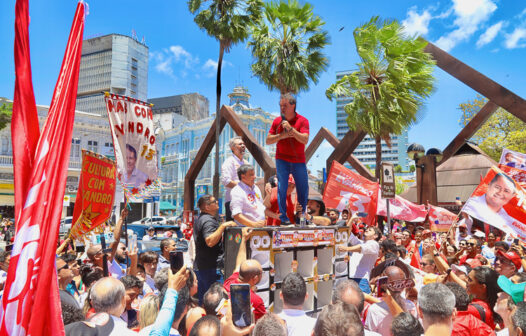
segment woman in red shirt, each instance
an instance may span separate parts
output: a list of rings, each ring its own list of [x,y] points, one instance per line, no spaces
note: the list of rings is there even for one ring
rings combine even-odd
[[[488,267],[479,266],[474,268],[468,275],[468,280],[466,285],[467,293],[473,297],[472,303],[468,306],[468,312],[480,319],[494,329],[495,329],[495,314],[499,320],[501,318],[492,310],[497,300],[498,293],[502,291],[496,282],[499,275],[496,271]]]

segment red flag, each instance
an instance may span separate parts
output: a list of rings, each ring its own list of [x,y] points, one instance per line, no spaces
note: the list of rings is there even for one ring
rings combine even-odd
[[[429,210],[428,219],[431,231],[438,232],[448,232],[451,226],[457,218],[456,214],[452,213],[446,209],[436,206],[430,205]]]
[[[39,124],[35,100],[32,83],[28,29],[29,21],[28,0],[17,0],[15,8],[15,41],[14,48],[15,70],[16,75],[11,126],[11,132],[13,151],[13,165],[18,168],[14,169],[15,203],[15,216],[17,216],[22,208],[28,188],[29,179],[32,170],[35,153],[39,137]]]
[[[391,218],[396,219],[413,222],[422,222],[425,220],[427,213],[427,209],[425,205],[418,205],[411,202],[397,195],[396,194],[395,199],[389,199],[390,209],[390,214]],[[383,216],[387,216],[386,205],[386,200],[379,195],[378,199],[379,198],[377,211],[377,215]]]
[[[329,175],[323,196],[324,202],[327,208],[335,208],[339,210],[347,209],[351,210],[353,214],[358,213],[367,213],[366,225],[374,225],[376,217],[377,199],[379,187],[378,183],[369,180],[345,167],[336,161],[334,161],[331,167]]]
[[[70,153],[71,139],[74,118],[84,23],[84,5],[81,1],[77,7],[64,58],[47,119],[39,139],[27,185],[27,195],[23,201],[24,207],[16,213],[17,229],[2,300],[2,319],[0,327],[0,335],[64,335],[64,329],[62,320],[55,263],[55,253]],[[15,129],[17,136],[23,137],[25,133]],[[28,111],[18,109],[15,113],[22,114]],[[20,121],[19,126],[27,129],[28,125],[24,125]],[[22,120],[27,119],[22,116],[13,116]],[[14,172],[22,168],[15,165]],[[14,147],[14,152],[21,149]]]

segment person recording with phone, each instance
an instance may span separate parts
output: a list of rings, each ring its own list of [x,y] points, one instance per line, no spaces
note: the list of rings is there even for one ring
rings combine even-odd
[[[290,221],[287,216],[287,206],[286,202],[287,196],[288,181],[289,173],[293,176],[296,186],[298,202],[304,210],[307,209],[307,201],[309,189],[305,155],[305,146],[308,142],[309,136],[309,123],[307,119],[296,112],[296,99],[291,93],[281,94],[280,101],[280,108],[281,116],[274,119],[266,139],[266,145],[276,144],[276,167],[278,182],[278,199],[281,225],[291,225]]]

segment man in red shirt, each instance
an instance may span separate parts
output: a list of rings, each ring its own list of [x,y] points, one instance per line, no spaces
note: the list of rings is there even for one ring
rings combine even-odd
[[[230,294],[230,284],[241,284],[245,283],[250,285],[251,289],[250,294],[250,299],[255,320],[257,320],[267,313],[262,298],[253,291],[253,288],[262,280],[262,269],[261,264],[256,260],[252,259],[246,260],[246,243],[250,235],[251,229],[245,226],[242,230],[242,238],[236,260],[236,266],[232,275],[227,279],[225,281],[223,285],[224,289]]]
[[[267,145],[277,143],[276,152],[276,166],[278,182],[278,200],[281,224],[286,225],[292,224],[287,216],[286,196],[287,192],[289,174],[293,175],[296,185],[298,201],[304,212],[307,207],[308,189],[308,175],[305,160],[305,145],[307,144],[309,136],[309,123],[307,119],[296,112],[296,99],[291,93],[281,95],[280,106],[281,116],[276,118],[273,122],[266,140]]]

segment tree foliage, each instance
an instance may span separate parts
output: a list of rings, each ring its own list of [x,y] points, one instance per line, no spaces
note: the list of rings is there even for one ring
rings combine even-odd
[[[7,124],[11,122],[12,112],[12,106],[13,106],[12,102],[8,102],[7,99],[1,98],[0,99],[0,130],[1,130],[7,126]]]
[[[347,120],[350,130],[362,129],[376,139],[376,167],[376,175],[379,176],[379,168],[381,160],[381,149],[380,140],[384,139],[389,145],[391,134],[401,134],[405,129],[418,121],[425,99],[429,97],[434,88],[434,79],[433,75],[434,63],[430,55],[423,50],[428,42],[419,38],[406,36],[401,25],[396,21],[387,21],[381,22],[378,17],[373,17],[370,21],[354,30],[356,48],[360,61],[357,65],[357,70],[343,77],[327,89],[326,94],[329,99],[340,97],[349,97],[353,98],[344,108],[348,116]]]
[[[288,3],[282,0],[278,2],[272,2],[264,4],[264,13],[263,18],[255,23],[252,28],[252,37],[248,44],[253,56],[252,71],[270,90],[278,90],[282,93],[297,93],[304,90],[308,90],[310,81],[317,83],[321,73],[327,69],[328,60],[321,50],[329,43],[328,33],[322,29],[325,23],[321,18],[313,14],[312,5],[306,3],[302,6],[295,0],[288,0]]]
[[[484,124],[480,128],[470,140],[475,143],[486,153],[497,162],[500,160],[501,153],[503,148],[507,148],[519,152],[526,153],[526,128],[524,122],[500,107],[496,112],[492,114]],[[479,95],[475,99],[469,100],[459,105],[462,114],[460,120],[460,125],[465,126],[486,103],[489,100]]]

